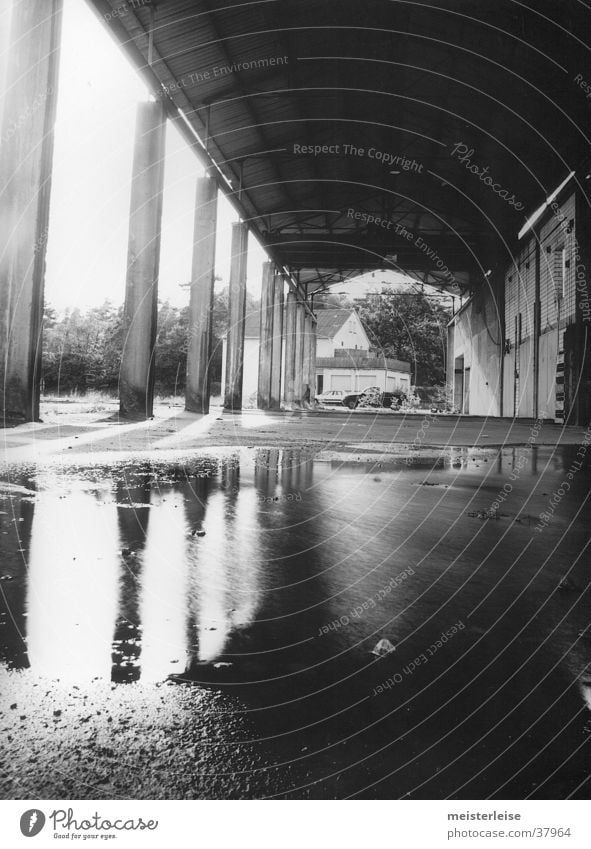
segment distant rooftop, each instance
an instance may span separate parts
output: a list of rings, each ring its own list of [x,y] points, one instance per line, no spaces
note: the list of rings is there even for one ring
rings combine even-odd
[[[354,311],[353,309],[340,309],[334,309],[318,310],[317,315],[317,337],[332,339]],[[254,310],[246,315],[245,329],[245,337],[250,338],[259,338],[260,330],[260,315],[258,310]]]
[[[338,308],[332,309],[318,310],[317,315],[317,337],[332,339],[355,310],[351,309]]]

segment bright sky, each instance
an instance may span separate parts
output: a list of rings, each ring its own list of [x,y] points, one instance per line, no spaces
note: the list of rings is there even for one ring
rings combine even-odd
[[[149,98],[146,88],[109,33],[83,0],[65,0],[51,203],[50,229],[47,249],[46,302],[59,309],[96,306],[108,299],[118,306],[124,299],[133,150],[137,102]],[[179,287],[190,280],[192,253],[195,180],[204,173],[200,163],[172,124],[168,121],[159,297],[181,307],[188,302],[188,291]],[[216,273],[222,277],[220,288],[228,283],[230,260],[231,224],[238,216],[221,194],[218,205]],[[408,284],[408,279],[394,272],[374,272],[332,288],[353,298],[386,284]],[[267,255],[251,235],[248,254],[248,290],[257,298],[260,294],[261,270]]]
[[[65,0],[49,236],[47,254],[46,301],[59,309],[100,305],[107,298],[117,304],[122,303],[124,296],[134,134],[137,102],[149,98],[147,90],[112,38],[83,0]],[[188,302],[188,291],[178,286],[190,280],[196,176],[203,175],[203,169],[176,129],[168,121],[159,297],[180,306]],[[229,274],[231,224],[238,215],[220,194],[218,206],[216,273],[227,283]],[[256,297],[260,291],[261,267],[267,256],[254,238],[249,237],[248,286]]]

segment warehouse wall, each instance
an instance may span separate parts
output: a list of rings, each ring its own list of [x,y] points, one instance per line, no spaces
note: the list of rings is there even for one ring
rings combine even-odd
[[[456,315],[452,321],[448,336],[451,352],[448,375],[453,371],[453,408],[459,412],[474,415],[500,415],[500,392],[501,386],[500,363],[502,336],[496,299],[491,288],[487,286],[483,291],[473,296]]]
[[[577,246],[575,212],[575,193],[571,191],[560,203],[555,202],[535,226],[505,276],[505,337],[508,342],[504,365],[504,413],[518,417],[537,417],[563,422],[573,401],[565,395],[565,330],[575,324],[576,286],[575,274]]]
[[[448,382],[454,393],[454,408],[460,412],[481,415],[498,415],[501,411],[504,416],[550,419],[560,423],[587,425],[591,419],[591,356],[586,336],[591,325],[591,303],[587,270],[591,262],[591,205],[581,189],[572,182],[552,201],[520,245],[514,260],[506,270],[501,281],[502,298],[495,298],[491,290],[472,297],[450,323],[448,335],[449,355]],[[496,303],[503,303],[502,317],[496,311]]]

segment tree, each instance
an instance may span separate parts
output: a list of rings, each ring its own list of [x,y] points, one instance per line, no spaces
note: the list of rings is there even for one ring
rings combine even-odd
[[[155,365],[155,391],[160,394],[177,393],[184,391],[185,381],[187,351],[188,307],[176,308],[167,301],[159,303],[158,314]]]
[[[102,306],[83,313],[78,309],[67,310],[60,317],[50,305],[45,305],[43,327],[43,390],[66,392],[76,391],[85,392],[88,388],[114,389],[117,384],[121,356],[122,334],[122,310],[114,307],[110,301],[105,301]]]
[[[384,288],[380,294],[370,294],[360,304],[359,315],[370,337],[370,341],[383,352],[384,356],[410,362],[414,385],[432,386],[443,385],[445,381],[445,363],[447,340],[447,325],[452,313],[437,299],[421,293],[400,293]]]
[[[124,343],[123,307],[117,308],[108,300],[103,305],[83,312],[78,309],[66,310],[61,316],[49,305],[45,306],[44,316],[42,385],[44,392],[84,393],[89,389],[117,391],[119,382],[121,359]],[[158,394],[183,393],[185,385],[189,327],[189,309],[176,307],[166,301],[158,303],[158,314],[155,365],[155,389]],[[222,341],[225,337],[228,323],[228,288],[215,294],[213,310],[213,329],[211,370],[212,384],[221,383]],[[247,310],[257,309],[258,303],[247,295]],[[214,392],[219,392],[221,387],[213,385]]]

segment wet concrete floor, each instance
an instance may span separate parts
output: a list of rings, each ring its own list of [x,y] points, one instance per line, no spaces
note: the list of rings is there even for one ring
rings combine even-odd
[[[0,791],[4,798],[586,798],[589,793],[589,740],[591,732],[591,623],[588,546],[591,526],[588,459],[574,446],[549,448],[531,446],[500,449],[449,448],[434,457],[418,452],[399,457],[322,460],[302,448],[261,448],[189,453],[173,463],[123,455],[105,464],[83,453],[68,461],[4,464],[0,489]],[[371,652],[380,639],[396,649],[380,657]]]

